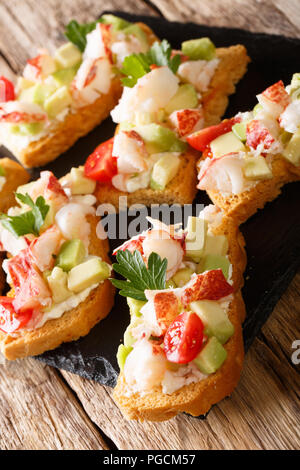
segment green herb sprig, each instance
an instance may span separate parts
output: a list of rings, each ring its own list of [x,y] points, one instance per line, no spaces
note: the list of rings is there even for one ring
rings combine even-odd
[[[78,47],[81,52],[84,52],[87,42],[86,37],[88,33],[89,33],[95,29],[98,22],[104,22],[100,19],[94,22],[84,24],[80,24],[75,20],[70,21],[66,27],[65,32],[65,36],[74,44]]]
[[[137,250],[132,253],[128,250],[123,251],[118,251],[116,255],[117,263],[112,264],[114,271],[120,274],[127,280],[111,279],[110,280],[114,286],[120,289],[120,295],[138,300],[146,301],[147,300],[144,293],[145,290],[161,290],[166,288],[166,281],[167,259],[162,260],[157,253],[151,253],[148,259],[148,268],[146,265],[139,251]]]
[[[27,205],[32,209],[28,211],[16,216],[11,216],[4,214],[0,214],[0,219],[3,227],[10,231],[11,233],[17,237],[29,234],[33,234],[39,236],[41,227],[44,223],[45,219],[50,208],[46,203],[45,199],[41,196],[38,197],[35,203],[27,192],[26,195],[20,193],[16,193],[16,198],[20,200],[23,204]]]
[[[172,48],[168,41],[164,39],[161,43],[155,42],[147,53],[132,54],[124,59],[123,65],[121,71],[126,76],[122,80],[123,86],[132,87],[136,84],[137,80],[146,74],[151,71],[151,65],[164,66],[168,66],[175,75],[181,62],[180,54],[176,54],[171,59]]]

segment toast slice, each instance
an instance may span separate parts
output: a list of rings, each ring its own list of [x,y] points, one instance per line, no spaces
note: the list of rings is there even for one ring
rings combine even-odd
[[[121,372],[113,395],[125,418],[138,420],[163,421],[171,418],[180,412],[185,412],[195,416],[203,415],[208,412],[211,406],[232,393],[238,382],[242,368],[244,354],[242,332],[242,326],[246,313],[241,291],[244,282],[243,275],[246,264],[245,242],[243,236],[230,218],[223,218],[221,224],[210,228],[214,235],[226,235],[228,242],[228,257],[232,266],[233,296],[227,312],[229,319],[234,326],[234,333],[224,345],[227,352],[227,358],[219,369],[214,373],[199,381],[186,385],[170,394],[163,393],[161,385],[155,387],[150,392],[129,394],[124,372]]]
[[[226,215],[231,218],[237,226],[243,223],[250,217],[256,213],[258,209],[262,209],[267,203],[272,201],[280,195],[282,187],[287,183],[299,180],[300,175],[298,176],[292,172],[292,168],[288,169],[288,165],[280,155],[275,155],[273,159],[272,166],[273,177],[259,182],[252,188],[239,194],[223,195],[217,191],[208,190],[207,193],[212,202],[223,210]],[[289,167],[294,167],[290,163]]]
[[[294,96],[293,90],[294,76],[290,85],[285,87],[281,80],[257,95],[258,103],[253,110],[245,113],[239,113],[231,119],[223,121],[220,125],[193,134],[188,137],[189,144],[203,152],[198,164],[199,168],[199,183],[198,188],[206,191],[212,202],[222,209],[225,215],[232,218],[235,224],[239,225],[244,222],[258,210],[263,208],[267,202],[274,200],[281,193],[281,189],[286,183],[300,180],[300,133],[297,118],[293,113],[297,107],[298,101]]]
[[[134,394],[129,397],[124,393],[127,388],[123,373],[120,374],[113,396],[117,404],[126,418],[142,421],[162,421],[170,419],[175,416],[180,412],[185,412],[194,416],[198,416],[206,414],[212,406],[232,393],[238,383],[242,369],[244,354],[241,321],[243,315],[244,305],[239,291],[234,295],[234,299],[231,303],[228,313],[228,317],[234,326],[235,330],[234,334],[224,346],[227,352],[227,358],[219,370],[201,381],[187,385],[169,395],[163,394],[160,386],[156,388],[148,394],[143,395],[139,394]]]
[[[119,209],[119,198],[126,195],[128,205],[137,204],[144,204],[149,206],[151,204],[192,204],[197,192],[196,185],[196,169],[197,153],[189,147],[186,152],[180,156],[181,163],[180,168],[177,174],[169,183],[164,190],[154,190],[150,188],[136,190],[132,193],[124,192],[120,191],[110,184],[106,183],[98,183],[95,194],[99,203],[111,203],[115,208]],[[226,109],[228,102],[228,98],[235,90],[235,86],[246,72],[248,64],[250,60],[247,54],[245,47],[241,45],[237,45],[226,48],[220,48],[216,49],[216,57],[221,59],[207,91],[203,95],[203,108],[205,125],[211,125],[219,122]]]
[[[115,76],[112,80],[109,92],[101,95],[93,103],[77,109],[73,112],[68,113],[67,117],[52,130],[49,134],[42,137],[39,140],[33,141],[25,148],[20,151],[14,143],[14,139],[2,138],[2,144],[7,147],[26,168],[30,168],[43,166],[54,160],[61,154],[66,151],[81,137],[87,134],[109,116],[110,111],[116,106],[121,95],[123,87],[119,76]],[[150,28],[143,23],[136,23],[146,34],[150,45],[154,42],[158,40]]]
[[[8,158],[2,158],[0,161],[0,167],[2,167],[5,173],[5,182],[0,192],[0,212],[7,212],[8,209],[15,204],[15,197],[14,192],[19,186],[24,184],[29,181],[30,176],[26,170],[20,165],[16,162]]]
[[[9,208],[15,204],[15,199],[14,192],[19,186],[28,182],[30,177],[30,176],[24,168],[16,162],[8,158],[2,158],[0,161],[0,167],[4,170],[5,176],[5,182],[0,192],[0,212],[6,213]],[[5,285],[5,276],[3,271],[1,268],[0,273],[0,294],[2,293]],[[1,266],[4,259],[4,257],[1,253],[0,259]]]
[[[0,332],[0,352],[9,360],[13,360],[29,356],[39,355],[48,350],[54,349],[64,342],[70,342],[88,334],[89,332],[98,322],[106,317],[112,308],[114,301],[114,288],[108,279],[90,292],[89,296],[75,308],[64,313],[60,318],[48,320],[42,327],[32,331],[24,331],[19,335],[13,336]],[[105,261],[110,263],[108,255],[109,248],[107,239],[104,241],[97,238],[96,233],[97,224],[99,220],[97,217],[89,215],[87,219],[91,225],[91,231],[89,249],[89,254],[100,256]]]

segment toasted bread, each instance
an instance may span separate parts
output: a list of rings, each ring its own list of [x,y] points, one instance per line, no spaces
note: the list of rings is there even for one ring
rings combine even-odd
[[[126,397],[126,383],[123,372],[120,375],[114,393],[114,397],[124,416],[130,419],[160,421],[170,419],[180,412],[184,412],[197,416],[207,413],[211,406],[232,393],[238,382],[242,368],[244,354],[242,332],[242,323],[245,318],[245,306],[242,298],[241,289],[243,282],[243,274],[246,264],[246,254],[244,248],[245,243],[242,235],[236,227],[231,219],[226,218],[222,224],[212,231],[217,235],[226,234],[229,244],[229,258],[233,268],[232,278],[234,290],[233,299],[229,307],[228,316],[235,329],[234,334],[224,346],[228,354],[227,358],[219,370],[202,381],[185,386],[170,395],[162,393],[161,387],[157,387],[148,394],[136,394]]]
[[[36,141],[31,142],[28,146],[20,151],[12,142],[2,142],[15,156],[25,167],[29,168],[43,166],[56,159],[59,155],[67,150],[81,137],[87,134],[109,116],[110,112],[117,104],[122,92],[122,86],[119,75],[118,77],[113,78],[109,92],[101,95],[96,101],[89,105],[79,108],[74,113],[69,113],[65,119],[54,129],[47,135]],[[150,28],[146,25],[142,23],[137,23],[147,35],[150,44],[158,40]]]
[[[210,190],[207,193],[214,204],[221,208],[226,216],[231,217],[237,226],[244,222],[258,210],[264,207],[266,203],[272,201],[280,194],[282,186],[289,182],[299,180],[296,173],[293,174],[288,168],[286,161],[278,154],[274,156],[272,166],[273,177],[259,182],[253,187],[248,190],[236,195],[223,195],[219,192]]]
[[[151,204],[192,204],[197,192],[196,185],[196,168],[197,154],[193,149],[189,148],[181,157],[181,166],[179,172],[164,190],[140,189],[132,193],[122,192],[108,184],[98,183],[95,194],[99,203],[111,203],[115,208],[119,208],[119,197],[126,196],[127,200],[129,206],[133,204],[144,204],[149,206]],[[221,60],[212,80],[208,90],[203,96],[203,105],[205,121],[206,126],[219,122],[226,109],[228,102],[228,96],[235,92],[235,85],[243,76],[246,73],[247,65],[250,60],[248,56],[245,47],[241,45],[224,48],[217,49],[217,57]]]
[[[19,186],[28,182],[30,177],[27,171],[20,165],[16,162],[8,158],[2,158],[0,161],[0,166],[4,169],[6,181],[0,193],[0,212],[6,212],[11,206],[15,205],[15,197],[14,192]]]
[[[106,280],[92,291],[87,298],[75,308],[64,313],[60,318],[47,321],[42,327],[32,331],[24,331],[19,335],[14,337],[0,332],[0,350],[7,359],[12,360],[29,356],[34,356],[55,348],[64,342],[70,342],[88,334],[92,327],[101,320],[107,316],[113,306],[115,289],[109,280]],[[103,241],[97,238],[96,234],[97,218],[93,216],[87,216],[92,228],[90,238],[89,253],[93,255],[101,256],[104,261],[110,262],[108,255],[108,240]]]
[[[219,123],[228,106],[229,96],[235,92],[235,86],[241,79],[245,75],[250,58],[248,57],[246,48],[242,45],[237,45],[226,48],[216,48],[216,56],[220,59],[220,63],[206,93],[203,96],[203,105],[205,121],[205,127]]]

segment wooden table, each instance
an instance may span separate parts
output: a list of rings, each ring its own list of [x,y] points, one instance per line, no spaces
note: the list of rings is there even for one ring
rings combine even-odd
[[[240,383],[233,395],[214,407],[205,421],[182,415],[167,422],[157,424],[129,422],[124,420],[112,398],[110,389],[66,372],[53,369],[33,359],[20,360],[0,366],[0,449],[247,449],[298,449],[300,440],[299,379],[296,366],[291,363],[292,342],[300,338],[299,321],[299,304],[300,274],[298,274],[280,301],[246,356],[244,369]],[[72,17],[82,22],[91,21],[104,9],[118,9],[138,13],[163,16],[171,20],[190,20],[211,25],[223,25],[300,37],[300,6],[298,0],[192,0],[126,0],[21,0],[2,0],[0,4],[0,72],[12,77],[22,69],[26,59],[35,54],[37,47],[46,46],[51,50],[63,40],[64,26]]]

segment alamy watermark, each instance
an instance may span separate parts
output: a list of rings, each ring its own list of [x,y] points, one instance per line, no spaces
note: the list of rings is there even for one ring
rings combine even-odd
[[[194,205],[188,204],[182,206],[178,204],[174,204],[170,205],[166,204],[153,204],[148,207],[142,204],[135,204],[127,207],[127,196],[121,196],[119,199],[119,206],[118,211],[113,204],[102,204],[98,206],[96,214],[102,218],[98,224],[97,229],[97,238],[104,239],[108,238],[112,240],[126,240],[140,234],[141,232],[146,231],[149,227],[149,222],[146,217],[157,219],[167,225],[181,224],[185,228],[189,216],[194,216],[198,217],[200,213],[204,208],[204,204],[198,204]]]

